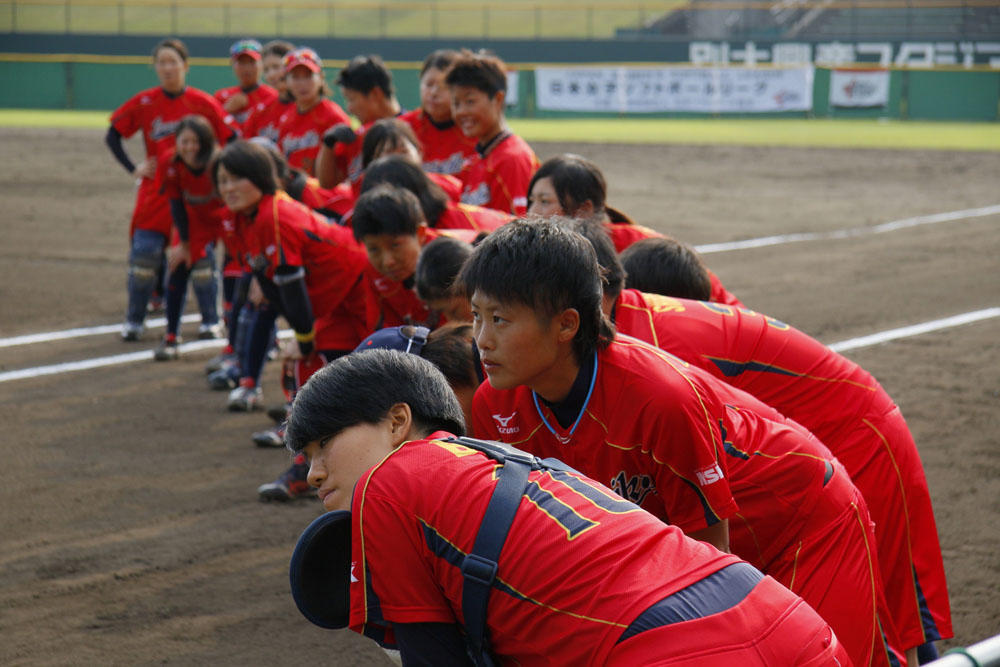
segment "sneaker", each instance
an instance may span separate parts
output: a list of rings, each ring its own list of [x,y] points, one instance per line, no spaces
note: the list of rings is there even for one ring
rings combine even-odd
[[[291,405],[289,402],[280,406],[273,406],[267,409],[267,415],[274,421],[276,425],[280,425],[287,421]]]
[[[284,435],[284,428],[282,424],[268,429],[257,432],[252,435],[252,440],[258,447],[271,448],[284,448],[284,443],[283,439]]]
[[[143,325],[129,322],[125,322],[122,327],[121,334],[122,341],[133,342],[140,340],[143,333]]]
[[[231,391],[228,398],[228,407],[229,411],[238,412],[250,412],[261,408],[262,392],[259,387],[252,387],[240,386]]]
[[[167,361],[179,359],[179,340],[175,338],[171,339],[164,338],[155,350],[153,356],[156,361]]]
[[[233,390],[238,386],[241,373],[238,365],[233,362],[208,375],[206,379],[210,387],[214,390]]]
[[[298,456],[295,463],[274,482],[261,485],[258,489],[259,499],[264,502],[273,501],[290,501],[299,498],[317,498],[317,490],[310,486],[306,479],[308,472],[308,464],[298,462]]]
[[[209,375],[217,371],[227,364],[235,363],[236,358],[234,352],[224,352],[217,355],[208,361],[205,366],[205,374]]]
[[[163,314],[165,310],[163,297],[159,295],[153,295],[147,305],[147,312],[150,314]]]
[[[199,325],[198,340],[211,340],[223,338],[225,335],[223,327],[220,322],[213,324],[203,324]]]

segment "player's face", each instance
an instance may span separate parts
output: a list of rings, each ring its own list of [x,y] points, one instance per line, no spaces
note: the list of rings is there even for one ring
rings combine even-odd
[[[400,235],[382,234],[375,235],[369,234],[364,237],[363,242],[370,262],[377,272],[394,281],[401,282],[411,277],[415,271],[421,248],[418,237],[405,234]]]
[[[191,128],[185,128],[176,136],[176,150],[177,154],[187,166],[196,169],[203,167],[198,161],[198,154],[201,148],[200,142],[197,134]]]
[[[187,64],[182,58],[179,53],[172,48],[164,47],[158,50],[154,58],[154,67],[161,86],[169,92],[178,92],[185,87],[185,79],[188,68]]]
[[[499,92],[492,98],[482,91],[473,87],[463,86],[455,86],[451,88],[452,106],[452,117],[465,136],[479,140],[488,140],[500,132],[503,118],[503,93]]]
[[[429,310],[435,311],[443,315],[448,322],[470,322],[473,320],[468,298],[464,296],[455,296],[424,300]]]
[[[318,489],[318,495],[326,511],[350,510],[354,486],[364,473],[379,462],[394,449],[396,445],[389,420],[385,419],[377,424],[361,423],[342,431],[334,437],[309,443],[303,450],[310,467],[307,479],[310,484]]]
[[[263,197],[263,192],[259,189],[249,180],[243,177],[231,174],[223,165],[219,165],[217,176],[219,195],[229,210],[235,213],[251,213]]]
[[[551,178],[545,177],[537,180],[534,185],[529,195],[529,200],[528,215],[542,217],[546,217],[565,214],[560,204],[554,187]]]
[[[378,120],[378,107],[375,98],[375,87],[367,94],[359,91],[341,87],[341,91],[345,100],[347,112],[355,117],[363,124]]]
[[[248,55],[243,54],[237,57],[232,64],[233,71],[241,87],[248,87],[256,84],[259,80],[261,68],[259,61]]]
[[[553,374],[560,355],[558,318],[541,319],[534,309],[524,304],[499,301],[477,289],[471,296],[471,309],[473,317],[473,333],[487,377],[494,388],[505,390],[525,385],[547,398],[552,398]]]
[[[267,54],[262,59],[262,64],[264,80],[269,85],[280,91],[284,91],[286,87],[284,74],[283,61],[283,57],[273,54]]]
[[[320,75],[314,73],[305,66],[298,66],[288,73],[286,79],[288,88],[298,105],[303,107],[311,105],[318,99],[320,91]]]
[[[445,72],[440,69],[431,67],[425,72],[420,81],[420,89],[421,105],[426,114],[437,123],[447,122],[452,116],[450,89],[444,83]]]

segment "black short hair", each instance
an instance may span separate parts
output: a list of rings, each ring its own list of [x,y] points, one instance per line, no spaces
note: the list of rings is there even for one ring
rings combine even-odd
[[[431,362],[441,371],[452,388],[477,388],[481,382],[476,371],[477,358],[472,325],[468,323],[448,323],[434,330],[429,334],[428,339],[421,352],[421,356]]]
[[[602,276],[595,252],[589,241],[567,228],[565,219],[553,218],[544,220],[519,219],[504,225],[489,235],[477,246],[460,273],[460,287],[470,297],[477,290],[502,302],[521,303],[535,310],[540,317],[549,318],[568,308],[576,309],[580,317],[579,329],[573,341],[573,349],[578,362],[585,360],[597,349],[605,347],[614,339],[614,328],[602,312]]]
[[[587,219],[560,219],[560,224],[564,224],[570,229],[586,238],[594,248],[598,263],[602,269],[604,280],[604,293],[611,297],[617,297],[625,285],[625,272],[608,231],[600,220],[589,218]]]
[[[473,247],[464,241],[451,237],[441,236],[427,244],[421,251],[415,273],[415,286],[418,297],[425,301],[450,297],[454,295],[454,283],[464,263],[473,252]]]
[[[581,205],[588,201],[592,202],[595,215],[604,211],[607,188],[605,178],[596,164],[577,154],[563,154],[546,160],[533,175],[529,183],[528,191],[529,197],[536,182],[542,178],[550,178],[560,205],[566,215],[573,217]]]
[[[362,243],[365,236],[386,234],[394,236],[407,235],[416,236],[419,225],[425,222],[418,198],[408,190],[387,184],[380,184],[366,191],[356,201],[352,216],[352,226],[355,239]]]
[[[485,93],[491,98],[495,97],[498,92],[507,90],[506,66],[502,60],[494,55],[485,51],[472,52],[464,48],[453,62],[446,75],[445,82],[449,87],[463,86],[480,90]]]
[[[376,424],[385,419],[393,405],[403,403],[409,405],[415,426],[426,432],[441,430],[464,436],[465,426],[462,410],[444,375],[430,362],[416,355],[395,350],[371,349],[340,357],[315,373],[297,393],[288,418],[285,434],[286,447],[294,452],[299,452],[312,442],[337,435],[343,431],[359,424]]]
[[[450,49],[439,49],[430,53],[425,59],[422,65],[419,76],[421,80],[429,69],[437,69],[443,72],[448,70],[448,69],[459,55],[458,51]]]
[[[438,220],[447,208],[448,196],[438,184],[431,180],[423,168],[404,155],[392,154],[382,156],[370,164],[366,170],[361,190],[362,193],[384,183],[405,189],[416,195],[426,222],[431,226],[435,226]]]
[[[273,40],[266,43],[263,47],[262,52],[262,56],[274,55],[283,58],[286,54],[295,49],[295,46],[290,42],[283,40]]]
[[[228,172],[235,176],[247,179],[265,194],[274,194],[278,189],[278,178],[273,160],[266,149],[256,144],[243,140],[237,140],[228,144],[213,162],[211,166],[211,174],[214,186],[218,187],[218,170],[220,165],[225,166]]]
[[[216,138],[212,126],[201,114],[189,114],[181,119],[175,130],[175,137],[179,136],[183,130],[188,129],[195,133],[199,143],[199,148],[196,158],[199,164],[204,166],[209,164],[217,148]]]
[[[416,147],[418,151],[422,151],[422,146],[410,125],[395,118],[383,118],[374,122],[363,135],[361,156],[362,160],[362,168],[367,168],[376,158],[381,156],[388,150],[398,150],[407,142]]]
[[[708,272],[697,253],[690,246],[668,237],[643,239],[631,245],[622,252],[620,259],[626,273],[625,283],[626,287],[661,295],[708,301],[711,294],[711,284]]]
[[[381,89],[386,97],[391,97],[394,92],[392,74],[378,55],[357,55],[340,71],[336,84],[344,88],[367,94],[373,89],[377,87]]]
[[[181,57],[182,61],[186,63],[189,57],[189,52],[184,42],[177,38],[166,38],[157,43],[152,50],[152,54],[154,61],[160,50],[167,48],[174,50]]]

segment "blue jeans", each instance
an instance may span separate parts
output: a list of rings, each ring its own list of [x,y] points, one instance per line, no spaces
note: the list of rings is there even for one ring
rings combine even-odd
[[[128,323],[141,326],[145,318],[149,301],[157,285],[157,276],[164,259],[164,255],[167,239],[162,233],[139,229],[134,231],[131,241],[127,287],[128,293],[128,303],[126,317]]]

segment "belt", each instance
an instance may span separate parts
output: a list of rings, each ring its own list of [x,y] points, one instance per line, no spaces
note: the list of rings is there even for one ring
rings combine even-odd
[[[765,576],[749,563],[739,562],[728,566],[666,597],[648,608],[634,620],[618,639],[618,643],[647,630],[709,616],[729,609],[740,603]]]

